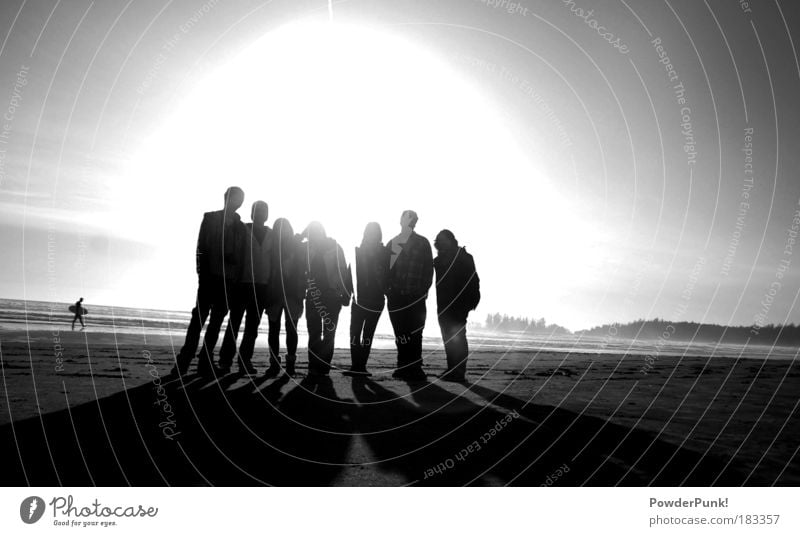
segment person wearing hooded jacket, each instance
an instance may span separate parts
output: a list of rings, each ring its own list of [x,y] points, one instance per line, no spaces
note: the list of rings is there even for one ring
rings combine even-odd
[[[346,262],[343,250],[337,242],[327,236],[323,227],[319,222],[312,222],[303,234],[306,240],[306,316],[309,339],[308,348],[309,359],[308,370],[311,377],[327,376],[330,370],[334,352],[335,335],[342,306],[349,305],[352,294],[352,279],[350,269]]]
[[[433,263],[436,276],[437,305],[438,319],[444,343],[447,362],[447,367],[441,378],[448,381],[462,382],[466,380],[467,361],[469,353],[466,331],[468,313],[476,308],[480,300],[480,283],[473,258],[464,247],[460,247],[452,232],[445,229],[437,235],[434,244],[438,254]]]

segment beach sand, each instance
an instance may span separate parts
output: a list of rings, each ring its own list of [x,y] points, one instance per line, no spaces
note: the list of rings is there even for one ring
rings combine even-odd
[[[5,328],[0,333],[4,397],[0,401],[0,448],[6,463],[2,478],[3,485],[534,485],[800,485],[800,461],[798,457],[800,369],[794,361],[779,360],[661,356],[645,374],[642,356],[484,349],[473,343],[467,384],[441,382],[434,376],[443,370],[444,356],[440,347],[425,348],[428,382],[408,383],[390,378],[395,356],[392,350],[375,350],[370,360],[371,379],[353,380],[334,370],[329,381],[314,382],[305,377],[305,349],[301,347],[297,377],[247,379],[231,374],[217,381],[205,381],[193,374],[176,381],[167,377],[183,334],[114,333],[105,331],[59,332]],[[265,336],[258,341],[255,363],[262,374],[266,367]],[[349,351],[336,349],[335,366],[348,366]]]

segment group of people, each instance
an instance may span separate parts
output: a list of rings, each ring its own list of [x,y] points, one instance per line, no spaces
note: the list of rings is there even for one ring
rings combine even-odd
[[[392,376],[407,380],[424,380],[422,352],[423,331],[427,317],[426,301],[435,273],[437,294],[437,311],[447,358],[447,367],[441,378],[452,381],[465,381],[468,352],[466,329],[468,313],[476,308],[480,299],[479,280],[473,260],[448,229],[440,232],[433,243],[438,255],[434,260],[429,240],[414,231],[419,216],[411,209],[401,213],[401,232],[384,246],[380,224],[368,223],[355,254],[356,289],[342,247],[328,235],[320,222],[312,222],[298,235],[285,217],[275,220],[272,228],[266,225],[269,213],[266,201],[253,202],[250,223],[244,224],[237,212],[244,202],[244,192],[236,186],[225,191],[223,209],[204,214],[197,245],[198,291],[185,342],[176,359],[173,375],[185,375],[200,344],[200,332],[208,320],[196,370],[203,377],[219,377],[229,373],[236,359],[241,374],[252,375],[258,373],[252,362],[257,333],[265,312],[268,320],[269,365],[265,376],[295,375],[298,341],[297,326],[304,309],[308,334],[308,375],[314,377],[327,376],[331,370],[336,332],[342,307],[351,305],[350,340],[351,362],[347,375],[368,376],[367,363],[379,318],[387,305],[397,348],[397,367]],[[225,317],[229,317],[217,363],[213,362],[215,349]],[[283,318],[286,334],[285,364],[280,361],[280,332]],[[244,319],[244,331],[239,343],[239,332]]]

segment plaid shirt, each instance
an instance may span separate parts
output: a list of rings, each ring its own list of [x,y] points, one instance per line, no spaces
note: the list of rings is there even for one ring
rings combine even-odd
[[[426,296],[432,283],[433,273],[433,259],[431,247],[429,241],[415,232],[412,232],[406,243],[401,246],[402,250],[396,259],[389,273],[387,295],[399,295],[417,298]],[[394,239],[386,247],[391,256]]]

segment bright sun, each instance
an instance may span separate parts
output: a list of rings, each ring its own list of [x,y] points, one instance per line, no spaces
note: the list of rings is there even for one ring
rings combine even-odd
[[[217,209],[224,189],[233,183],[244,188],[247,197],[240,215],[248,222],[250,203],[261,198],[270,204],[270,223],[277,217],[288,217],[298,233],[310,220],[318,220],[351,253],[368,221],[379,221],[386,241],[397,232],[401,210],[412,207],[421,215],[418,231],[432,239],[440,229],[449,228],[487,266],[493,257],[501,267],[512,243],[532,238],[550,254],[568,256],[575,228],[563,201],[537,171],[501,116],[482,92],[436,55],[400,37],[379,29],[338,23],[296,23],[271,32],[201,82],[157,132],[143,145],[119,194],[129,208],[147,206],[176,216],[175,221],[186,222],[192,239],[202,211]],[[539,259],[526,270],[533,280],[564,274],[564,264],[551,268]],[[180,251],[180,263],[190,265],[192,242]],[[163,233],[162,221],[153,221],[151,237]],[[497,290],[507,293],[515,281],[504,281]]]

